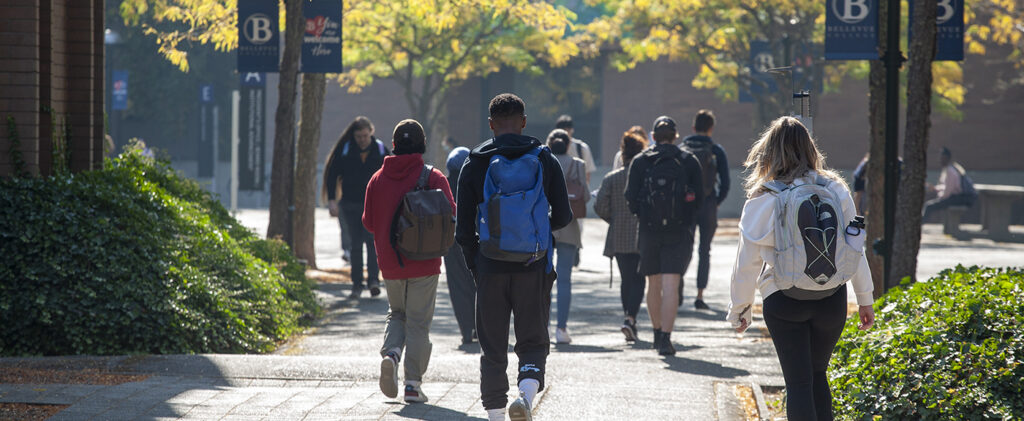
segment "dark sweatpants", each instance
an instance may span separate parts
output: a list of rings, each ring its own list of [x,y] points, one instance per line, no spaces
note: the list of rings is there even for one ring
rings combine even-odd
[[[711,244],[717,228],[717,214],[718,206],[717,199],[713,196],[708,196],[703,202],[701,207],[696,214],[696,227],[699,232],[697,281],[697,289],[705,289],[708,284],[710,265],[710,252]]]
[[[454,313],[463,341],[467,342],[472,339],[472,332],[475,328],[475,301],[476,289],[474,277],[466,264],[461,245],[455,244],[449,250],[444,259],[446,274],[446,280]]]
[[[366,230],[362,223],[363,207],[342,205],[345,226],[349,230],[352,241],[350,255],[352,288],[363,288],[364,284],[363,263],[364,265],[363,246],[365,243],[367,252],[366,265],[369,278],[368,287],[379,283],[379,271],[373,235]]]
[[[485,409],[505,408],[508,402],[507,397],[509,385],[506,373],[508,362],[508,343],[510,316],[514,315],[516,343],[514,349],[519,361],[519,374],[517,382],[529,378],[539,380],[541,390],[545,388],[544,377],[546,360],[550,346],[547,326],[550,314],[551,289],[555,278],[554,271],[547,275],[541,264],[538,269],[525,272],[501,273],[477,272],[477,330],[482,352],[481,361],[481,394],[482,404]]]
[[[763,315],[779,357],[787,392],[787,416],[790,421],[814,420],[825,421],[833,419],[832,400],[826,372],[833,350],[840,337],[846,320],[847,302],[847,288],[843,285],[832,296],[819,300],[797,300],[786,296],[781,292],[774,293],[763,300]]]
[[[930,215],[934,212],[944,210],[952,206],[971,206],[973,203],[973,198],[966,194],[955,194],[943,199],[938,198],[927,201],[922,212],[922,223],[927,222]]]

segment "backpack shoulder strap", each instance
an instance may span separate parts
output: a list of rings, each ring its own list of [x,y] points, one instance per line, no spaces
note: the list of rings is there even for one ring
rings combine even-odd
[[[425,190],[428,188],[429,176],[433,171],[433,167],[430,165],[424,165],[423,167],[415,188],[417,190]]]
[[[762,184],[762,187],[771,192],[777,195],[790,188],[790,186],[777,180],[773,180]]]
[[[583,159],[582,148],[582,142],[574,142],[576,147],[577,157],[578,158]]]
[[[824,187],[828,187],[833,181],[827,177],[824,176],[820,174],[815,174],[815,177],[814,182],[818,185]]]
[[[382,141],[375,139],[375,141],[378,147],[378,151],[381,156],[386,156],[386,148]]]
[[[344,155],[348,155],[348,153],[350,146],[351,141],[346,141],[343,145],[342,153],[343,157]]]

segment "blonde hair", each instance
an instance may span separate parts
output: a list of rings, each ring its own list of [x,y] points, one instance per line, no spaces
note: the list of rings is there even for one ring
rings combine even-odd
[[[743,183],[748,197],[752,197],[763,190],[763,184],[773,180],[789,183],[813,171],[832,180],[846,185],[845,181],[834,171],[826,167],[824,155],[820,152],[805,126],[794,117],[781,117],[773,121],[751,148],[744,165],[750,171]]]

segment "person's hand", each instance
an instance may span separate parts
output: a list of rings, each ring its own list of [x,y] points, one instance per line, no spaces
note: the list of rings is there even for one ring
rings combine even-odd
[[[736,327],[735,330],[738,333],[743,333],[750,325],[750,321],[749,321],[745,318],[740,317],[739,322],[740,320],[740,326]]]
[[[865,330],[869,329],[873,326],[874,322],[874,316],[873,307],[870,305],[861,305],[858,309],[859,317],[860,321],[859,328],[861,330]]]
[[[328,205],[330,216],[333,217],[337,217],[339,209],[338,210],[338,205],[337,201],[328,201]]]

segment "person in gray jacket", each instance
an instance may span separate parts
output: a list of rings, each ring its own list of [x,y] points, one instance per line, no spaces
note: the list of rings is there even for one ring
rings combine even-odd
[[[625,316],[621,329],[627,342],[639,341],[636,319],[644,297],[645,289],[645,280],[639,269],[640,257],[637,241],[638,229],[638,219],[630,210],[623,193],[627,182],[627,168],[634,157],[646,148],[647,143],[643,136],[633,132],[626,132],[621,142],[619,155],[623,160],[625,165],[606,175],[601,184],[594,207],[595,213],[609,224],[603,255],[617,260],[621,278],[620,295]]]
[[[446,280],[454,313],[462,338],[462,345],[470,344],[476,339],[475,314],[476,285],[471,272],[466,263],[461,246],[456,244],[451,247],[444,259],[446,275]],[[452,150],[448,156],[446,165],[448,170],[448,182],[453,193],[457,198],[458,179],[463,166],[471,151],[465,147],[457,147]]]

